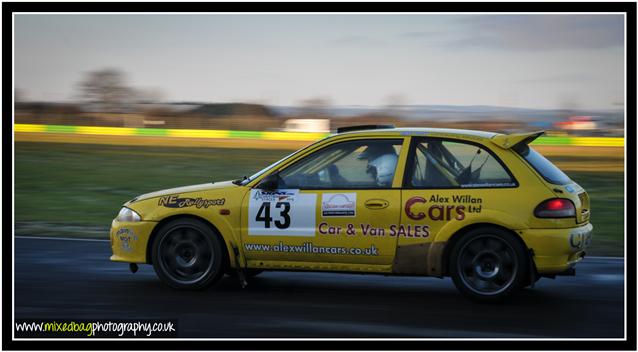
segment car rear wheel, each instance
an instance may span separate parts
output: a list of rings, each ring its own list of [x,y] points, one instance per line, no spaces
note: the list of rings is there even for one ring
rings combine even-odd
[[[211,228],[204,223],[195,219],[185,218],[170,221],[161,228],[155,238],[152,249],[152,258],[154,270],[160,279],[171,287],[179,289],[202,289],[217,281],[223,274],[223,245],[221,241]]]
[[[524,247],[514,235],[502,229],[494,227],[483,227],[468,232],[454,245],[450,257],[450,274],[455,285],[465,296],[478,301],[498,301],[512,294],[517,291],[528,282],[529,261]]]

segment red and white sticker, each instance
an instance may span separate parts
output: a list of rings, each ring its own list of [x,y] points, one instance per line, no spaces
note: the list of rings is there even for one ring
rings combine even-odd
[[[356,193],[323,193],[322,198],[322,217],[356,217]]]

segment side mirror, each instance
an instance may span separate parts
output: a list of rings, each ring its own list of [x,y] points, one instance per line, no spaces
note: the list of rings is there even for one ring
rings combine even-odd
[[[277,172],[272,174],[268,175],[260,181],[256,188],[270,191],[275,190],[279,188],[280,178]]]

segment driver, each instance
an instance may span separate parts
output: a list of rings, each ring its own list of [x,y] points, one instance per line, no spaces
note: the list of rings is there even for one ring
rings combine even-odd
[[[371,144],[356,158],[361,160],[365,159],[368,161],[366,173],[370,173],[378,186],[387,187],[391,186],[398,159],[398,157],[392,145],[384,143],[385,144]]]

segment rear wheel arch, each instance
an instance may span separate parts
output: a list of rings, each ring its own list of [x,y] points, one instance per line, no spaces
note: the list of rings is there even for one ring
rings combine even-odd
[[[164,218],[154,227],[146,246],[146,264],[152,264],[152,252],[153,244],[162,227],[176,219],[193,219],[201,222],[211,229],[213,233],[217,236],[224,247],[222,251],[224,254],[223,262],[224,268],[228,268],[230,264],[230,252],[225,238],[215,225],[206,219],[195,215],[187,214],[179,214]]]
[[[456,243],[466,234],[476,229],[483,228],[497,228],[509,232],[526,250],[529,257],[529,249],[525,242],[517,232],[501,225],[484,222],[482,223],[477,223],[471,224],[460,229],[448,238],[444,247],[440,262],[443,276],[449,276],[449,258]]]
[[[454,241],[446,244],[443,268],[462,294],[471,299],[483,302],[497,302],[509,296],[535,281],[534,266],[530,251],[520,236],[516,232],[502,226],[496,226],[492,224],[484,224],[477,226],[469,226],[463,231],[454,235]]]

